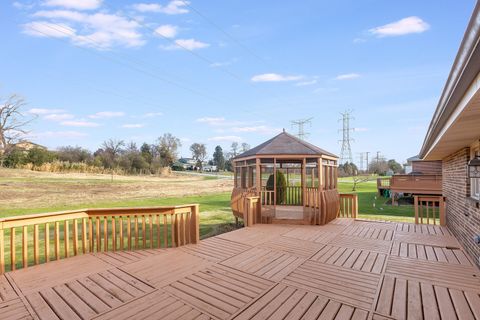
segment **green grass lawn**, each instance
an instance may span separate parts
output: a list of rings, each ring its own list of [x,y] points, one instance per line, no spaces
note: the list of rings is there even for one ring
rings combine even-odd
[[[384,198],[377,195],[377,188],[376,179],[372,178],[371,181],[361,183],[357,185],[356,191],[352,191],[353,183],[351,178],[341,178],[339,181],[339,192],[344,193],[358,193],[359,211],[359,218],[368,219],[394,221],[409,222],[414,222],[414,209],[413,205],[392,206],[386,203],[389,199]]]

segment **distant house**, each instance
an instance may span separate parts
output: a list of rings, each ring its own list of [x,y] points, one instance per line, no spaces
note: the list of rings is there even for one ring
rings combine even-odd
[[[178,162],[179,165],[182,165],[185,170],[194,170],[197,164],[197,162],[195,159],[191,158],[183,158],[183,157],[179,159]]]
[[[441,161],[443,177],[442,188],[446,201],[446,223],[450,230],[472,256],[475,262],[480,265],[480,178],[478,174],[480,167],[473,165],[480,160],[480,1],[476,6],[439,101],[422,146],[419,156],[422,160],[431,161]],[[472,174],[468,174],[470,168]]]
[[[214,172],[218,171],[218,169],[216,165],[208,165],[208,164],[203,166],[203,171],[210,172]]]

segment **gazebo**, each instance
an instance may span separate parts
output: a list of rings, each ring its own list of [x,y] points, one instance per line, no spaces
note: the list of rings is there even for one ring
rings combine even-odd
[[[338,157],[331,153],[296,137],[284,131],[271,139],[233,158],[234,174],[234,186],[231,203],[233,212],[237,220],[239,218],[244,220],[246,225],[257,223],[325,224],[336,218],[340,209],[340,196],[337,190],[337,171]]]

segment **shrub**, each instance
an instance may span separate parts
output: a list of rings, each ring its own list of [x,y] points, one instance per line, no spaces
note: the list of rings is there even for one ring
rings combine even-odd
[[[287,185],[285,176],[281,171],[277,170],[276,175],[276,205],[285,203]],[[275,175],[271,174],[268,179],[267,182],[266,189],[272,191],[274,190],[274,176]]]

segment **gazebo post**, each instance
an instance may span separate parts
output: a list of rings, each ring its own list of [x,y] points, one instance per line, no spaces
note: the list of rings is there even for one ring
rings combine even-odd
[[[256,158],[256,187],[259,197],[261,193],[261,171],[260,158]]]
[[[302,192],[302,204],[305,209],[306,203],[306,158],[304,157],[302,161],[302,174],[301,178]]]
[[[277,188],[276,184],[277,180],[277,176],[276,171],[277,171],[276,164],[276,157],[274,157],[274,215],[276,216],[277,197]]]

